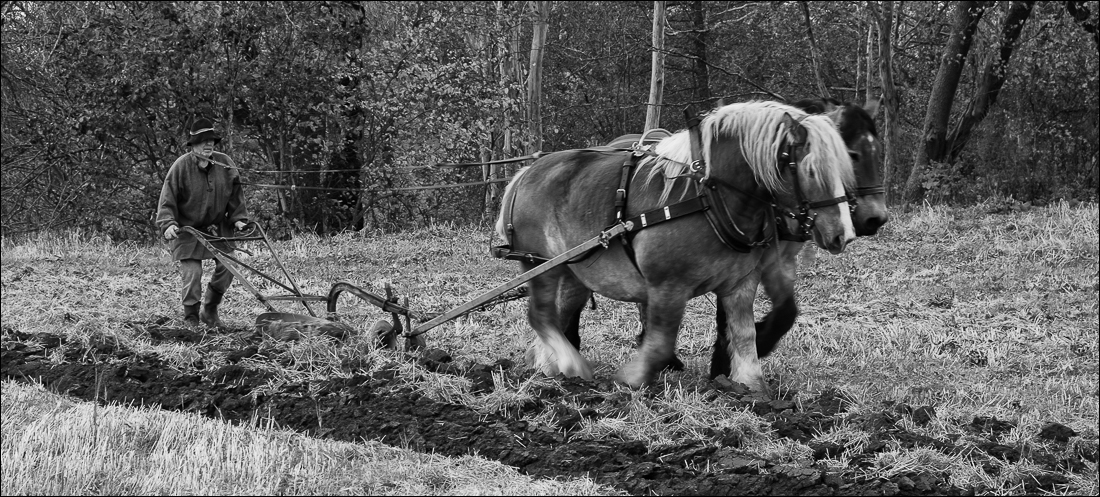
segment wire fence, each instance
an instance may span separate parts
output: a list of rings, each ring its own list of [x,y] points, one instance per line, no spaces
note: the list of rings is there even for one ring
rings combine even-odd
[[[323,187],[241,182],[243,186],[262,188],[284,189],[293,191],[300,190],[346,192],[391,192],[414,191],[449,188],[483,186],[511,181],[513,177],[487,179],[482,181],[420,186],[389,188],[373,188]],[[414,169],[461,168],[513,163],[536,159],[544,154],[540,151],[526,156],[482,162],[450,163],[438,163],[428,166],[405,166],[393,168],[404,170]],[[235,167],[240,171],[269,174],[301,174],[361,172],[361,169],[292,170],[260,170]]]

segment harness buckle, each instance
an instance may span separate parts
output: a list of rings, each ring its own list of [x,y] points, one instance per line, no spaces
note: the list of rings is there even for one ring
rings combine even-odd
[[[817,214],[815,211],[807,211],[802,213],[799,220],[800,234],[803,235],[809,236],[813,228],[814,228]]]
[[[621,220],[623,216],[623,208],[625,205],[626,191],[623,187],[616,190],[616,198],[615,202],[616,210],[616,219]]]

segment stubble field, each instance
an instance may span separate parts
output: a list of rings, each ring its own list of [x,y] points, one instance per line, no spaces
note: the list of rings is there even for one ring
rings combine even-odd
[[[162,246],[119,245],[84,233],[53,235],[2,243],[3,493],[184,493],[499,494],[728,493],[791,494],[1097,493],[1100,250],[1098,205],[1060,203],[1039,209],[993,202],[966,208],[928,207],[898,214],[875,238],[861,239],[839,257],[807,250],[799,270],[798,292],[802,313],[792,331],[763,365],[776,399],[757,398],[733,383],[705,378],[714,337],[713,296],[692,300],[680,334],[678,353],[688,368],[666,374],[651,388],[635,392],[613,384],[609,377],[633,352],[637,323],[635,306],[598,297],[582,319],[583,354],[597,364],[595,381],[545,377],[523,367],[522,354],[533,334],[526,323],[523,299],[449,322],[427,334],[428,350],[413,353],[379,350],[371,337],[257,332],[252,320],[267,309],[236,283],[222,313],[230,330],[188,330],[179,322],[177,269]],[[358,233],[323,239],[304,236],[275,245],[304,292],[324,295],[335,281],[347,280],[380,294],[386,281],[419,312],[443,312],[514,276],[516,265],[488,257],[489,229],[436,226],[399,233]],[[339,307],[360,331],[386,316],[344,296]],[[251,245],[249,263],[272,269],[270,255]],[[301,307],[277,303],[283,311],[305,313]],[[769,307],[761,296],[757,317]]]

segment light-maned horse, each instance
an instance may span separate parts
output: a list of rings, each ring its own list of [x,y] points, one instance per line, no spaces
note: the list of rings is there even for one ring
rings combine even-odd
[[[877,110],[877,100],[862,108],[857,104],[840,102],[832,99],[800,100],[792,105],[814,114],[825,114],[834,121],[849,151],[855,175],[856,188],[848,195],[856,200],[852,216],[857,236],[874,236],[889,219],[883,183],[882,153],[873,116]],[[805,242],[797,240],[781,240],[772,256],[763,264],[762,283],[766,294],[772,302],[772,308],[762,321],[756,323],[756,341],[759,358],[768,356],[787,332],[792,328],[799,313],[795,291],[798,256]],[[711,361],[710,378],[721,375],[731,375],[726,350],[728,343],[722,333],[717,333]],[[719,331],[726,326],[727,314],[718,306],[716,313],[716,327]]]
[[[842,103],[833,99],[805,99],[791,104],[809,113],[827,115],[835,124],[849,152],[855,176],[855,188],[847,194],[855,200],[852,218],[857,236],[873,236],[889,218],[882,175],[881,150],[873,117],[879,105],[875,100],[865,107],[851,103]],[[781,339],[792,327],[799,313],[795,292],[797,257],[806,240],[797,236],[788,236],[778,241],[777,250],[766,252],[762,262],[761,283],[772,304],[771,309],[764,319],[755,324],[758,356],[762,358],[769,355]],[[723,333],[718,331],[712,354],[710,378],[730,374],[727,342]],[[641,138],[641,134],[627,134],[612,140],[608,146],[628,147]],[[579,318],[566,333],[572,343],[579,348]],[[724,329],[727,317],[720,305],[716,311],[716,330]],[[638,343],[643,342],[645,333],[644,306],[639,307],[642,332],[638,336]],[[677,357],[668,365],[672,370],[683,370],[683,363]]]
[[[529,282],[528,319],[537,336],[526,353],[526,363],[547,373],[592,378],[592,367],[563,333],[595,292],[612,299],[646,304],[646,337],[635,357],[618,370],[614,379],[635,388],[649,384],[674,357],[676,338],[688,299],[714,291],[728,318],[724,331],[732,378],[758,391],[767,391],[756,350],[752,307],[760,277],[760,264],[767,248],[758,243],[774,231],[775,215],[772,204],[789,211],[813,205],[812,237],[823,249],[839,254],[855,236],[844,190],[854,182],[846,147],[830,120],[777,102],[748,102],[724,106],[709,113],[699,125],[704,170],[692,170],[692,139],[686,129],[661,140],[655,147],[656,156],[642,159],[627,180],[624,220],[655,213],[674,202],[690,200],[704,193],[709,209],[724,214],[714,221],[715,213],[697,212],[628,232],[622,244],[617,239],[582,260],[553,268]],[[496,232],[514,249],[551,257],[561,254],[616,223],[616,192],[630,153],[610,148],[560,151],[543,157],[518,173],[505,190]],[[754,242],[743,246],[729,243],[731,228]],[[523,271],[533,269],[538,263],[520,260]]]

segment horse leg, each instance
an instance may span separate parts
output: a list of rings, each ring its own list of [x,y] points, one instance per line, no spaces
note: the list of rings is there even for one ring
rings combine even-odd
[[[756,331],[753,321],[753,304],[760,279],[760,271],[753,271],[739,282],[729,294],[719,296],[720,303],[725,311],[726,325],[724,332],[726,339],[726,352],[729,359],[730,380],[744,384],[754,391],[770,393],[764,380],[761,366],[757,352],[755,338]]]
[[[728,350],[729,342],[725,332],[728,320],[725,310],[720,301],[716,311],[716,338],[712,353],[712,358],[709,378],[713,379],[723,375],[730,378],[730,365],[731,361]]]
[[[638,303],[637,306],[639,313],[639,321],[642,329],[636,337],[637,345],[640,348],[645,338],[646,326],[646,304],[642,303]],[[685,368],[684,362],[675,356],[675,350],[674,355],[665,368],[672,371],[683,371]]]
[[[579,333],[579,328],[581,309],[572,314],[563,330],[564,335],[573,347],[579,351],[581,345]]]
[[[654,381],[661,370],[670,365],[675,358],[676,337],[686,308],[686,301],[682,292],[672,291],[651,291],[646,308],[646,318],[645,337],[640,345],[637,356],[619,369],[615,376],[615,380],[634,388],[640,388]]]
[[[762,321],[755,323],[757,354],[759,358],[768,357],[781,338],[792,328],[799,311],[795,297],[795,280],[797,265],[797,256],[804,244],[789,242],[781,242],[777,252],[766,254],[761,270],[761,282],[772,304],[771,309]],[[729,366],[731,362],[727,351],[729,344],[723,332],[727,325],[727,316],[722,306],[718,306],[716,314],[716,339],[712,354],[710,377],[712,379],[720,375],[730,376]]]
[[[760,358],[767,357],[786,333],[792,328],[799,312],[795,295],[795,282],[797,266],[797,256],[803,245],[802,243],[780,243],[779,257],[762,269],[761,280],[765,290],[773,306],[762,322],[755,323],[757,353]]]
[[[558,305],[562,312],[562,316],[567,318],[562,324],[563,333],[573,347],[579,351],[581,344],[579,333],[580,319],[581,315],[588,300],[592,298],[592,292],[585,289],[581,292],[572,291],[565,295],[559,292],[558,301]]]
[[[525,355],[525,361],[528,366],[538,369],[551,376],[561,373],[567,376],[579,376],[589,380],[593,378],[592,368],[562,331],[568,327],[591,294],[566,268],[558,268],[532,280],[529,284],[528,321],[537,334],[537,338],[528,349]],[[579,331],[576,337],[579,343]]]

